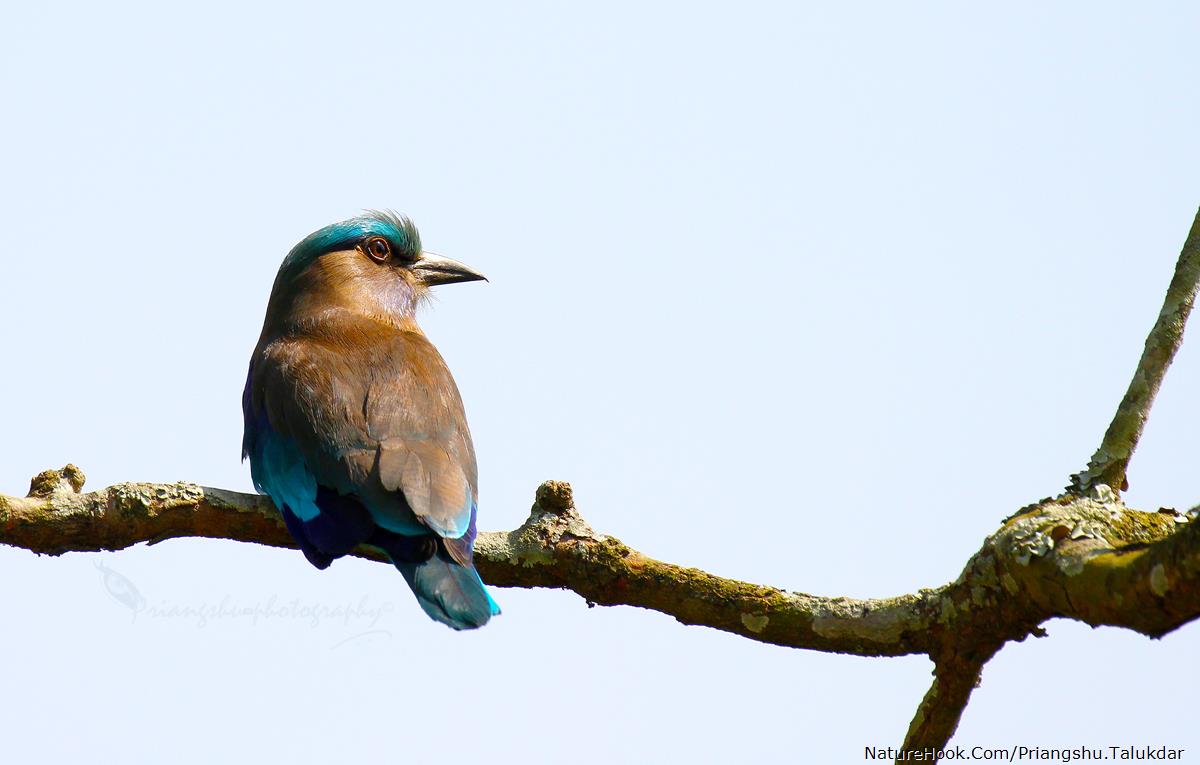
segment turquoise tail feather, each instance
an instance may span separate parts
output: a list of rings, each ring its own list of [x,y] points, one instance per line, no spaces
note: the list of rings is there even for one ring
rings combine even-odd
[[[422,562],[394,561],[394,565],[403,575],[424,611],[433,619],[457,630],[473,629],[485,625],[492,616],[500,613],[500,609],[487,591],[480,577],[472,566],[464,566],[437,554]]]

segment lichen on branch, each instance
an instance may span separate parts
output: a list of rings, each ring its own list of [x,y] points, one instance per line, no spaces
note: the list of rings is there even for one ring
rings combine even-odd
[[[1041,501],[1007,520],[969,560],[956,582],[906,595],[874,599],[816,596],[732,579],[650,558],[610,536],[595,532],[576,509],[570,484],[550,480],[539,487],[528,520],[511,532],[481,532],[476,544],[476,565],[485,581],[499,587],[549,587],[573,590],[592,604],[637,606],[668,614],[683,623],[706,626],[776,645],[869,656],[938,655],[946,646],[1021,639],[1043,620],[1057,616],[1128,628],[1158,636],[1200,615],[1200,534],[1185,517],[1173,512],[1146,513],[1128,508],[1111,492]],[[124,483],[84,494],[82,471],[69,466],[34,477],[28,497],[0,496],[0,543],[54,555],[70,551],[112,550],[179,537],[207,537],[283,547],[295,546],[268,498],[184,483]],[[364,546],[355,555],[383,561],[381,552]]]
[[[528,519],[514,531],[479,534],[475,563],[485,581],[494,586],[572,589],[591,604],[636,606],[662,612],[685,624],[706,626],[781,646],[868,656],[927,655],[935,662],[935,680],[910,727],[905,747],[943,745],[951,736],[983,665],[1005,642],[1040,633],[1040,623],[1053,616],[1124,627],[1156,637],[1200,616],[1200,525],[1172,511],[1148,513],[1127,508],[1114,493],[1101,486],[1086,497],[1070,496],[1044,500],[1009,517],[970,559],[955,582],[911,594],[875,599],[817,596],[734,580],[653,559],[590,527],[576,508],[570,484],[550,480],[539,487]],[[70,551],[112,550],[179,537],[207,537],[283,547],[295,546],[268,498],[187,484],[123,483],[85,494],[83,472],[70,465],[35,476],[27,497],[0,496],[0,543],[54,556]],[[364,546],[355,555],[384,562],[381,552]]]
[[[570,485],[552,480],[539,486],[529,518],[514,531],[481,533],[477,539],[475,564],[484,580],[493,586],[567,588],[592,604],[636,606],[662,612],[685,624],[706,626],[779,646],[870,656],[927,655],[934,661],[934,681],[912,720],[901,751],[942,748],[953,733],[986,662],[1009,641],[1045,633],[1040,624],[1054,616],[1126,628],[1157,638],[1200,616],[1200,524],[1172,510],[1145,512],[1125,507],[1118,493],[1127,487],[1126,473],[1160,384],[1178,348],[1200,284],[1200,212],[1182,249],[1173,279],[1128,390],[1087,469],[1073,476],[1066,495],[1024,507],[1005,521],[968,560],[956,581],[912,594],[870,600],[815,596],[726,578],[652,559],[610,536],[595,532],[577,511]],[[84,473],[70,465],[36,475],[26,498],[0,495],[0,543],[52,555],[73,551],[113,550],[180,537],[207,537],[283,547],[295,547],[270,499],[186,483],[164,484],[126,483],[84,494]],[[363,546],[354,555],[387,562],[381,551]]]
[[[1099,447],[1092,457],[1087,468],[1072,476],[1068,490],[1077,494],[1083,494],[1102,484],[1122,492],[1128,487],[1127,472],[1129,463],[1139,441],[1156,396],[1168,369],[1182,342],[1186,323],[1192,310],[1200,283],[1200,211],[1198,211],[1180,254],[1172,280],[1167,290],[1161,310],[1145,342],[1143,352],[1127,390],[1115,413]]]

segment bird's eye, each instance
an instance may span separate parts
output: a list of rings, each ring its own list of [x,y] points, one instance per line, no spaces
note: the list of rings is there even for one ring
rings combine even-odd
[[[383,263],[389,259],[392,253],[389,242],[384,237],[372,237],[365,242],[364,248],[367,255],[377,262]]]

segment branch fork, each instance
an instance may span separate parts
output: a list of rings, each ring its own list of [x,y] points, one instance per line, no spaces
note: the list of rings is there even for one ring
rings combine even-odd
[[[1119,494],[1128,487],[1127,470],[1160,385],[1177,350],[1200,283],[1200,213],[1187,237],[1167,294],[1128,389],[1088,467],[1073,476],[1065,494],[1036,502],[1007,518],[968,561],[956,581],[909,595],[868,600],[815,596],[721,577],[649,558],[614,537],[596,533],[577,510],[570,484],[549,480],[538,487],[529,518],[514,531],[481,533],[476,540],[476,566],[485,582],[500,587],[549,587],[573,590],[591,605],[631,605],[662,612],[685,624],[706,626],[775,645],[868,656],[928,655],[934,661],[934,679],[911,723],[900,753],[943,748],[953,732],[987,661],[1009,641],[1046,635],[1041,623],[1056,616],[1094,625],[1120,626],[1157,638],[1200,616],[1200,524],[1172,510],[1146,512],[1126,507]],[[268,498],[190,484],[123,483],[85,494],[83,471],[71,465],[37,474],[26,497],[0,496],[0,542],[51,556],[70,551],[112,550],[179,537],[206,537],[292,548],[296,547]],[[380,551],[362,546],[354,555],[386,562]]]

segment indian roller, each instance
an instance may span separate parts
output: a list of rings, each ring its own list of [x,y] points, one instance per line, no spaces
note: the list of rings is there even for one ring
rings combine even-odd
[[[242,401],[244,420],[243,460],[249,457],[254,485],[271,498],[306,558],[321,570],[362,543],[382,549],[404,577],[424,611],[435,620],[458,630],[480,627],[499,611],[472,564],[477,511],[477,462],[460,394],[446,363],[416,323],[415,314],[432,286],[485,279],[483,275],[459,262],[423,251],[418,231],[410,220],[394,213],[369,211],[361,216],[327,226],[303,239],[285,258],[274,281],[260,338],[252,355]]]

